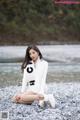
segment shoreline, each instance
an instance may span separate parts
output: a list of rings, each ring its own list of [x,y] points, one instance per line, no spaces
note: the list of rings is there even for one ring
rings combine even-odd
[[[63,41],[65,40],[61,41],[58,41],[54,40],[56,41],[52,40],[46,40],[44,41],[40,42],[42,41],[38,41],[34,42],[36,41],[32,42],[26,42],[26,40],[23,44],[23,42],[14,43],[10,43],[6,42],[4,43],[0,42],[0,46],[5,46],[3,47],[8,46],[24,46],[31,45],[35,43],[37,45],[79,45],[80,43],[80,41],[79,40],[71,41]]]

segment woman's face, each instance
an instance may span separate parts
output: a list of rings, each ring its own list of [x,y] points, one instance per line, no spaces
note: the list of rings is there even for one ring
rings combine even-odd
[[[37,62],[35,61],[37,60],[39,56],[38,52],[33,49],[30,49],[29,53],[30,57],[33,61],[33,62]]]

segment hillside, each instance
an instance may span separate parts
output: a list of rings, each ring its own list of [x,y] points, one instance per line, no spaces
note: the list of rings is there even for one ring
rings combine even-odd
[[[54,1],[50,0],[33,0],[35,1],[29,0],[18,0],[12,1],[14,0],[10,0],[4,1],[6,0],[1,0],[0,3],[0,45],[24,45],[33,43],[40,44],[79,44],[80,42],[80,5],[69,5],[55,4]]]

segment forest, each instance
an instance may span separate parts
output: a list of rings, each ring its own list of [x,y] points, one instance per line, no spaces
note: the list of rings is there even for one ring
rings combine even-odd
[[[64,4],[55,4],[55,0],[0,0],[0,45],[25,45],[30,43],[43,44],[56,44],[63,43],[61,44],[68,43],[79,43],[80,41],[80,5],[78,4],[72,4],[68,5]]]

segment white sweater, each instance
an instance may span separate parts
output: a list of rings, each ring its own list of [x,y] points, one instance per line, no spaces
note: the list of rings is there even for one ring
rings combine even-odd
[[[39,59],[39,57],[35,64],[34,63],[27,65],[27,66],[24,70],[23,78],[22,83],[22,87],[21,92],[23,92],[27,90],[28,91],[32,91],[38,93],[44,94],[46,86],[46,79],[48,67],[48,62],[42,59]],[[27,70],[27,68],[31,68],[29,67],[33,68],[33,72],[32,73],[28,73]],[[34,84],[35,85],[30,85],[30,83],[33,84],[29,81],[35,81]]]

